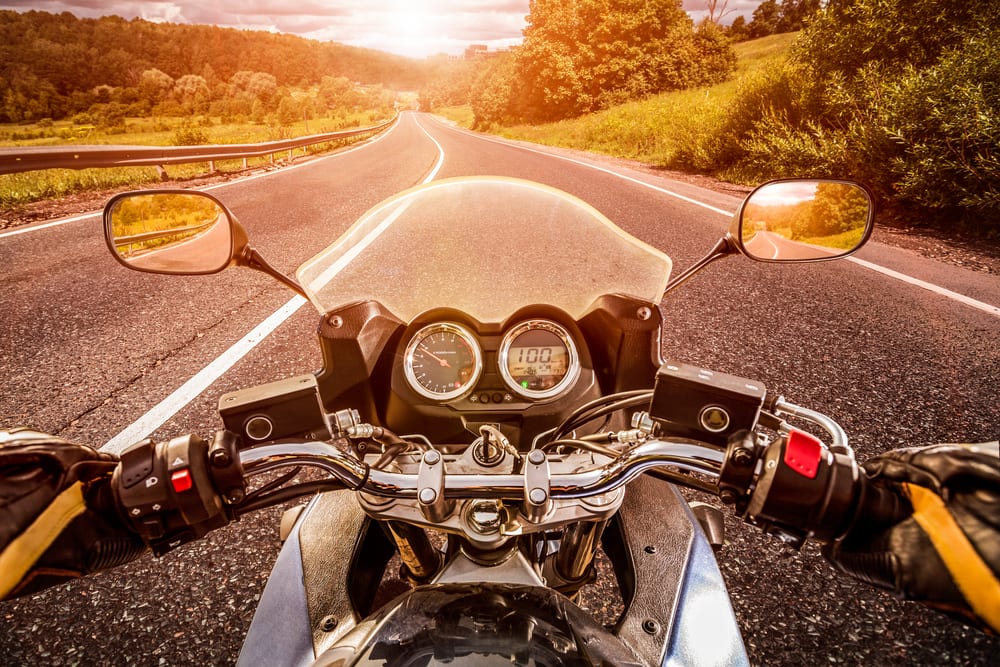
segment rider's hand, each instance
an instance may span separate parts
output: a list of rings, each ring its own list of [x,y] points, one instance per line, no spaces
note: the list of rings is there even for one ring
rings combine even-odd
[[[46,434],[28,430],[0,431],[0,599],[27,594],[64,581],[130,561],[145,551],[145,545],[118,516],[110,484],[111,476],[117,464],[117,457]]]
[[[1000,459],[997,442],[974,445],[943,445],[895,450],[873,458],[864,464],[865,471],[873,484],[895,491],[908,501],[913,510],[909,516],[891,526],[864,526],[864,516],[846,538],[825,548],[823,553],[840,570],[866,582],[890,590],[903,599],[916,600],[984,629],[1000,633]]]

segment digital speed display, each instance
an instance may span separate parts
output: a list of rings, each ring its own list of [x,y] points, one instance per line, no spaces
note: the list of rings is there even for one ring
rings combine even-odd
[[[546,320],[530,320],[516,326],[505,335],[500,348],[500,372],[507,385],[517,393],[530,398],[547,398],[557,395],[569,387],[579,374],[579,361],[575,346],[567,331],[556,323]]]

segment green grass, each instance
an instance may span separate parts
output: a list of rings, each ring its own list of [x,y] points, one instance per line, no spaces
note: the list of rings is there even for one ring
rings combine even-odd
[[[804,238],[799,240],[805,243],[813,244],[831,248],[838,248],[844,250],[854,249],[860,243],[865,230],[863,227],[857,229],[830,236],[814,238]]]
[[[494,128],[494,132],[504,137],[555,146],[591,151],[640,161],[657,166],[701,169],[708,158],[698,152],[711,140],[722,121],[727,107],[738,94],[743,81],[764,69],[775,66],[785,58],[796,33],[771,36],[734,45],[738,57],[737,74],[729,81],[709,87],[666,93],[576,118],[542,125],[522,125]],[[474,118],[468,106],[435,110],[466,127],[471,127]]]
[[[166,146],[173,145],[176,132],[192,123],[190,119],[168,118],[128,118],[123,132],[109,133],[90,125],[75,125],[68,120],[35,124],[0,125],[0,146],[25,148],[60,145],[127,145]],[[156,167],[130,167],[80,170],[56,169],[0,175],[0,209],[11,209],[31,202],[63,197],[81,192],[110,190],[155,184],[162,181]],[[349,115],[298,122],[292,125],[279,127],[262,124],[223,123],[217,119],[200,120],[193,125],[206,136],[210,144],[230,144],[257,143],[336,131],[375,124],[381,121],[369,112],[356,112]],[[169,179],[184,180],[209,174],[208,162],[166,166]],[[216,161],[215,167],[220,173],[243,170],[243,160]],[[353,141],[349,140],[318,145],[303,149],[310,153],[320,153]],[[248,159],[248,168],[258,167],[272,162],[270,157]],[[285,160],[289,155],[285,152],[274,155],[275,160]],[[294,153],[301,157],[303,148]]]

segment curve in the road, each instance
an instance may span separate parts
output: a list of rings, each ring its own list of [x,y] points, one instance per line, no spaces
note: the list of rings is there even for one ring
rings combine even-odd
[[[452,126],[451,129],[465,133],[481,140],[519,148],[523,150],[561,160],[599,171],[653,190],[730,218],[734,215],[736,211],[728,211],[633,177],[608,168],[570,157],[476,134]],[[989,304],[919,279],[865,260],[849,256],[848,260],[858,265],[886,276],[927,290],[1000,318],[1000,307]]]

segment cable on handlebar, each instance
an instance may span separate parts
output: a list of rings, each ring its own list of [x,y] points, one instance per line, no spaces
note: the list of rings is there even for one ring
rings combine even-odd
[[[654,393],[648,390],[633,390],[610,395],[590,402],[573,411],[555,430],[553,434],[553,439],[559,439],[564,435],[593,420],[620,410],[648,405]]]
[[[348,489],[348,487],[338,480],[329,479],[320,481],[307,482],[276,490],[267,494],[248,496],[247,500],[234,507],[233,511],[236,516],[241,516],[250,512],[269,507],[305,496],[328,491]]]

